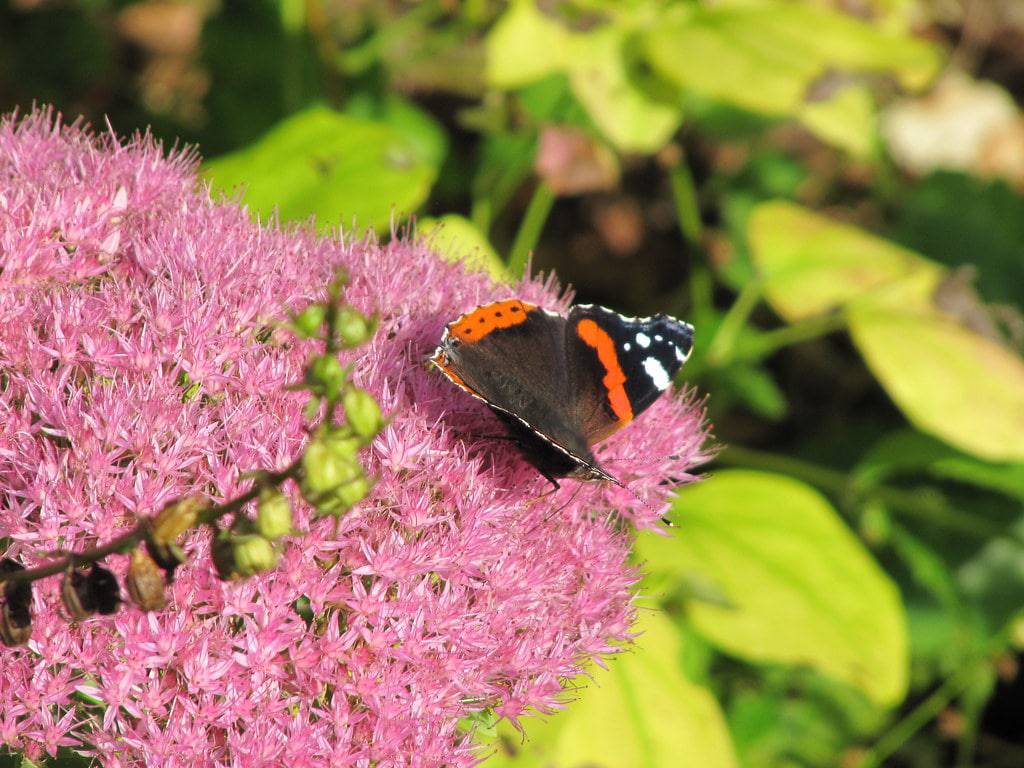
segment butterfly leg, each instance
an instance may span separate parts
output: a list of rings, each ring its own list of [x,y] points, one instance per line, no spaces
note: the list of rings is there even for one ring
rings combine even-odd
[[[560,484],[551,474],[542,469],[537,469],[544,477],[547,480],[551,483],[553,487],[541,495],[539,498],[555,493],[560,489]]]

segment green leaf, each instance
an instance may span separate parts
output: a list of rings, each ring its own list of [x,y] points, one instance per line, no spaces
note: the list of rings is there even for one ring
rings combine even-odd
[[[448,214],[437,219],[429,218],[421,219],[417,225],[418,233],[426,237],[430,243],[447,261],[462,261],[468,269],[486,271],[495,282],[509,282],[509,274],[504,263],[482,232],[470,220],[455,214]]]
[[[797,116],[809,87],[829,70],[892,72],[906,88],[921,88],[929,82],[941,64],[936,46],[904,35],[892,34],[839,12],[793,3],[756,3],[733,7],[695,8],[688,12],[667,16],[647,33],[646,48],[653,67],[664,76],[693,91],[757,112],[782,116]]]
[[[423,147],[402,132],[385,124],[347,116],[323,106],[314,106],[285,119],[253,145],[205,163],[202,172],[216,190],[230,193],[237,187],[243,187],[242,200],[262,217],[270,217],[276,208],[283,220],[305,220],[314,215],[321,227],[354,222],[361,228],[388,229],[393,213],[411,213],[426,199],[437,172],[437,165],[421,153]]]
[[[504,728],[503,748],[483,765],[487,768],[534,768],[539,765],[555,768],[620,768],[625,765],[637,768],[659,768],[670,765],[728,768],[737,765],[722,713],[710,691],[685,679],[678,664],[683,650],[679,631],[662,612],[644,609],[636,628],[642,633],[635,647],[607,660],[608,670],[593,669],[593,682],[584,677],[576,679],[583,687],[564,713],[558,714],[545,723],[530,719],[523,721],[529,735],[523,745],[515,732]]]
[[[790,202],[775,199],[758,205],[749,218],[748,233],[753,259],[764,280],[764,295],[775,310],[789,322],[820,315],[870,294],[884,291],[892,303],[906,306],[907,302],[924,303],[944,272],[943,268],[908,250],[849,225],[839,223]]]
[[[386,124],[401,134],[409,143],[418,158],[435,167],[440,167],[447,153],[448,141],[444,128],[431,114],[408,100],[394,94],[388,94],[378,101],[365,92],[357,94],[346,100],[344,107],[345,115]]]
[[[562,69],[567,59],[569,32],[558,23],[539,11],[533,0],[514,0],[510,7],[494,26],[486,38],[486,81],[492,86],[503,89],[513,89],[529,83]]]
[[[586,33],[573,36],[567,66],[573,93],[586,109],[588,114],[604,135],[617,149],[627,152],[652,153],[662,148],[682,122],[681,107],[652,99],[630,79],[624,55],[624,47],[628,31],[623,27],[605,26]]]
[[[1012,537],[990,540],[976,556],[959,568],[956,575],[959,586],[981,610],[990,633],[999,633],[1010,620],[1020,613],[1024,602],[1024,517],[1016,525]]]
[[[865,159],[873,156],[877,148],[877,124],[874,99],[870,89],[865,85],[860,84],[844,88],[827,100],[806,102],[800,108],[798,114],[801,123],[822,141],[844,150],[855,158]]]
[[[901,701],[907,686],[907,643],[905,618],[897,589],[844,524],[827,500],[807,485],[781,475],[743,470],[725,470],[678,493],[672,517],[678,529],[671,538],[645,534],[638,539],[638,554],[649,562],[647,567],[683,577],[692,572],[702,573],[716,582],[727,597],[730,605],[690,602],[687,612],[698,630],[722,650],[752,661],[803,664],[856,686],[878,704],[891,705]]]
[[[722,384],[746,406],[754,414],[771,421],[781,420],[788,413],[788,404],[783,393],[773,378],[764,368],[752,365],[736,364],[724,368],[719,375]]]
[[[1019,355],[997,342],[966,329],[950,318],[937,312],[914,312],[869,301],[852,306],[848,313],[849,327],[855,343],[872,371],[897,405],[918,429],[934,435],[969,453],[993,462],[1024,462],[1024,362]]]

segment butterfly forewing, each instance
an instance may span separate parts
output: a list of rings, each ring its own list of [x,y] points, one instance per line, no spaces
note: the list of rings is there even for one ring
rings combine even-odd
[[[628,318],[602,307],[578,304],[570,310],[566,331],[566,350],[569,357],[569,389],[573,397],[570,408],[573,419],[589,444],[599,442],[623,427],[649,407],[670,384],[692,349],[693,328],[687,324],[662,314],[646,318]]]

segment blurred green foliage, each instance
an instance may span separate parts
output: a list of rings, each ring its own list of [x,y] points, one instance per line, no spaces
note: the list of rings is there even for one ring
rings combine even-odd
[[[518,276],[532,253],[536,265],[575,279],[582,297],[641,312],[668,311],[695,323],[696,351],[681,375],[708,396],[720,448],[707,480],[679,491],[670,514],[678,529],[663,537],[641,534],[635,558],[645,574],[639,599],[641,635],[630,651],[566,685],[567,711],[524,721],[525,736],[483,709],[462,723],[492,755],[485,766],[1024,766],[1024,684],[1017,670],[1024,645],[1024,177],[1010,150],[954,162],[941,153],[967,145],[980,109],[916,99],[951,65],[953,44],[969,23],[912,0],[18,1],[0,10],[0,100],[26,109],[34,99],[55,103],[65,113],[108,114],[119,132],[147,125],[167,140],[198,142],[214,192],[240,195],[257,216],[374,230],[383,238],[418,215],[418,229],[444,255],[501,281]],[[998,59],[994,72],[1018,71],[1024,85],[1024,58],[994,42],[976,62]],[[938,158],[922,170],[900,152],[895,135]],[[927,116],[911,127],[888,108],[907,99]],[[1022,131],[1021,91],[1005,96]]]

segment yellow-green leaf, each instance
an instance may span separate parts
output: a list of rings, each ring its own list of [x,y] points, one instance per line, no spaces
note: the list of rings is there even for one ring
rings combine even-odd
[[[493,27],[486,39],[486,80],[492,86],[504,89],[512,89],[532,82],[563,68],[567,55],[569,32],[556,21],[543,14],[532,0],[514,0],[509,8]]]
[[[764,296],[784,319],[794,321],[822,314],[872,293],[890,293],[892,303],[925,305],[931,292],[944,273],[943,268],[913,252],[852,226],[843,224],[786,201],[769,201],[758,206],[750,216],[748,233],[753,261],[762,275]]]
[[[872,371],[898,406],[915,426],[946,441],[962,450],[992,461],[1024,461],[1024,360],[1008,347],[965,328],[953,319],[936,312],[910,312],[897,307],[866,302],[851,307],[848,316],[850,330],[854,341]]]
[[[456,214],[448,214],[436,219],[426,218],[419,220],[417,229],[446,260],[453,261],[462,261],[468,269],[486,271],[495,282],[508,282],[509,274],[505,264],[491,245],[484,234],[469,220]]]
[[[890,33],[836,11],[795,3],[760,3],[731,7],[701,7],[652,28],[646,38],[647,52],[656,70],[681,85],[705,95],[754,111],[771,115],[796,116],[811,83],[830,70],[890,72],[907,88],[923,88],[935,75],[941,62],[936,46],[906,35]]]
[[[487,768],[534,768],[541,765],[551,768],[661,768],[665,766],[698,766],[702,768],[732,768],[737,764],[722,712],[709,689],[689,681],[680,670],[682,643],[679,631],[661,611],[642,610],[636,629],[642,632],[634,647],[607,660],[608,670],[594,669],[593,680],[584,676],[576,679],[581,688],[565,712],[547,718],[547,723],[526,718],[527,740],[521,744],[521,737],[509,728],[495,756],[483,764]]]
[[[321,226],[356,224],[361,228],[387,229],[393,214],[411,213],[426,199],[437,172],[436,159],[426,158],[415,140],[388,125],[342,114],[323,106],[314,106],[285,119],[254,144],[203,164],[202,172],[215,190],[232,193],[241,188],[243,201],[256,213],[268,218],[276,209],[283,220],[304,220],[314,215]]]
[[[799,109],[798,116],[801,123],[821,140],[845,151],[856,158],[867,158],[873,155],[877,147],[877,120],[873,95],[867,85],[857,84],[842,89],[827,100],[806,102]]]
[[[605,26],[583,34],[574,35],[567,64],[573,93],[586,109],[588,114],[606,137],[621,151],[649,153],[659,150],[669,139],[680,124],[682,117],[680,106],[654,100],[629,79],[623,49],[627,32],[624,27]]]
[[[897,588],[843,522],[828,501],[811,487],[782,475],[744,470],[727,470],[679,491],[671,517],[678,527],[669,538],[645,533],[638,540],[638,553],[649,570],[683,583],[712,581],[722,598],[713,602],[689,600],[687,611],[696,628],[720,649],[751,661],[804,664],[855,686],[881,705],[894,705],[904,697],[907,685],[907,642],[905,618]]]

